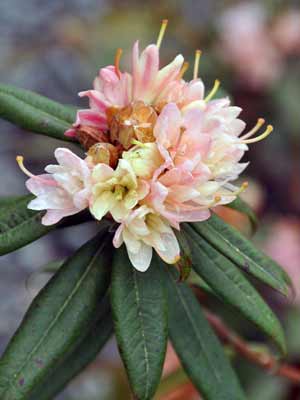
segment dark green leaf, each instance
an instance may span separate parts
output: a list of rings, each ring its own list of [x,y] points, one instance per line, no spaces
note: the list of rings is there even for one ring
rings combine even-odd
[[[111,240],[105,229],[93,239],[83,246],[71,257],[65,263],[58,272],[41,291],[35,299],[27,312],[21,325],[12,339],[0,361],[0,400],[31,400],[31,395],[37,387],[53,374],[57,366],[70,356],[86,335],[97,319],[99,310],[99,303],[104,295],[109,284],[111,256],[112,252],[110,244]]]
[[[27,206],[30,200],[31,200],[35,197],[31,195],[27,195],[23,196],[16,196],[0,199],[0,255],[4,255],[22,247],[34,241],[56,228],[64,228],[90,221],[92,220],[91,215],[87,210],[81,212],[73,216],[67,217],[57,224],[50,226],[46,226],[42,225],[41,220],[45,212],[46,211],[33,211],[28,209]],[[103,220],[102,225],[106,225],[108,223]]]
[[[53,227],[45,226],[40,223],[45,211],[38,211],[40,212],[29,210],[27,207],[28,202],[33,199],[33,196],[27,195],[16,198],[11,202],[0,208],[0,255],[4,255],[28,244],[36,240],[50,231]]]
[[[171,340],[186,372],[203,397],[208,400],[240,400],[245,399],[245,397],[229,361],[225,355],[222,347],[204,316],[200,306],[191,289],[184,283],[177,283],[177,273],[174,268],[165,266],[166,273],[166,283],[168,291],[169,329]]]
[[[35,93],[8,85],[0,84],[0,117],[5,119],[25,129],[30,131],[66,141],[72,141],[73,139],[66,137],[63,133],[70,127],[76,116],[76,111],[71,107],[60,104]]]
[[[102,304],[99,310],[99,319],[90,330],[86,336],[69,357],[66,358],[61,364],[56,366],[55,370],[52,375],[47,377],[45,381],[41,386],[37,388],[31,396],[30,400],[53,400],[54,396],[58,394],[62,389],[90,363],[94,360],[105,344],[113,332],[113,325],[110,311],[106,303],[103,308]]]
[[[115,253],[113,264],[113,269],[111,293],[112,307],[115,331],[122,358],[134,393],[139,400],[148,400],[152,399],[160,380],[167,343],[167,314],[166,297],[161,275],[161,265],[157,262],[157,257],[153,257],[153,261],[146,272],[139,272],[131,265],[124,247]]]
[[[291,280],[285,271],[275,262],[258,249],[238,231],[234,228],[227,224],[213,213],[209,220],[192,224],[196,231],[225,256],[240,267],[246,272],[254,276],[266,284],[287,296],[291,287]]]
[[[281,326],[277,318],[269,307],[239,269],[229,260],[217,251],[191,228],[186,223],[185,229],[188,234],[190,239],[190,243],[193,253],[192,262],[194,270],[200,275],[219,297],[242,313],[248,319],[258,326],[264,332],[271,337],[278,346],[282,353],[286,353],[286,348],[284,334]]]
[[[254,212],[248,204],[243,200],[239,197],[238,197],[233,201],[225,206],[233,209],[241,213],[246,215],[250,221],[253,232],[257,230],[258,225],[258,221],[256,216]]]

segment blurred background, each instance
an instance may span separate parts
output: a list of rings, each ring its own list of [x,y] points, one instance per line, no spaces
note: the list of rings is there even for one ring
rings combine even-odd
[[[263,288],[261,289],[282,320],[288,337],[289,362],[300,366],[300,117],[300,1],[276,0],[255,1],[177,0],[142,1],[125,0],[0,0],[0,81],[39,92],[60,102],[84,106],[85,102],[77,97],[77,92],[90,88],[99,68],[112,63],[117,47],[125,49],[124,64],[129,63],[129,52],[134,41],[139,38],[143,46],[155,41],[163,18],[169,18],[169,26],[162,47],[161,55],[162,63],[167,63],[179,52],[192,64],[195,48],[203,51],[200,68],[200,74],[207,87],[211,87],[215,78],[220,79],[224,90],[230,94],[235,104],[243,108],[242,118],[252,127],[260,116],[276,127],[274,133],[266,140],[251,147],[247,157],[251,163],[246,172],[250,185],[244,196],[258,214],[261,222],[254,239],[257,245],[282,264],[291,276],[296,290],[296,295],[287,301]],[[93,227],[86,225],[50,235],[10,255],[1,258],[0,303],[0,353],[16,328],[37,290],[50,276],[41,273],[40,266],[52,260],[59,260],[70,254],[93,234]],[[22,131],[8,123],[0,120],[0,129],[3,140],[0,148],[1,196],[25,193],[24,176],[17,168],[14,157],[18,154],[24,155],[28,168],[40,174],[44,166],[53,160],[53,149],[62,144],[51,139]],[[98,359],[59,396],[58,400],[130,399],[128,389],[114,340],[112,338]],[[233,355],[250,400],[279,400],[300,399],[300,389],[283,379],[271,376]],[[166,378],[156,399],[200,399],[186,384],[186,379],[180,370],[170,375],[178,367],[175,355],[170,348],[165,373]],[[221,310],[229,320],[248,340],[261,341],[253,327],[240,320],[228,310]],[[220,210],[225,219],[249,235],[247,220],[236,212]]]

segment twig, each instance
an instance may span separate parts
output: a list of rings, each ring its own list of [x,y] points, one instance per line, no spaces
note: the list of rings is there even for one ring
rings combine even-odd
[[[199,394],[195,387],[189,382],[182,384],[171,391],[170,392],[159,397],[159,400],[183,400],[181,399],[189,400],[194,399],[197,394],[199,397]]]
[[[239,336],[229,328],[226,325],[219,317],[207,310],[204,311],[208,320],[221,340],[229,344],[242,356],[248,360],[258,365],[264,369],[275,375],[282,376],[299,385],[300,383],[300,370],[292,366],[285,363],[281,363],[276,360],[276,358],[271,355],[267,352],[261,353],[250,348],[247,342],[245,341]]]

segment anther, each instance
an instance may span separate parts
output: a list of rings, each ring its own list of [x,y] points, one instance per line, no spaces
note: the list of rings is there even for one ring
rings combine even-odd
[[[259,118],[257,121],[256,125],[247,133],[239,138],[242,139],[242,140],[250,138],[252,136],[264,125],[265,121],[263,118]]]
[[[214,83],[214,85],[212,89],[209,94],[208,94],[204,100],[206,102],[210,101],[214,96],[217,92],[220,86],[220,81],[216,79]]]
[[[156,44],[158,48],[160,48],[165,32],[168,24],[168,20],[166,19],[165,18],[162,22],[160,30],[158,37],[157,42]]]
[[[269,136],[272,131],[273,131],[273,127],[272,125],[268,125],[266,130],[260,135],[254,138],[246,139],[247,140],[242,139],[240,143],[249,144],[253,143],[258,142],[264,139],[268,136]]]
[[[197,79],[199,70],[199,67],[201,55],[202,54],[201,50],[197,49],[195,53],[194,69],[193,74],[193,79]]]
[[[115,59],[115,71],[119,78],[121,78],[120,65],[120,61],[123,50],[120,48],[118,48],[116,52]]]
[[[232,192],[232,196],[233,195],[237,196],[246,190],[249,185],[247,181],[246,181],[244,182],[243,182],[240,188],[234,192]]]

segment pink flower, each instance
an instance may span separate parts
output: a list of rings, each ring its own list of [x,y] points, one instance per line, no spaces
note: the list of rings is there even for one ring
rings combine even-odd
[[[114,246],[118,248],[125,242],[129,258],[136,269],[142,272],[146,271],[151,263],[152,255],[152,248],[154,248],[161,258],[167,263],[174,264],[179,260],[180,254],[179,244],[173,231],[168,224],[162,217],[155,213],[151,209],[144,205],[133,211],[122,223],[118,228],[115,234],[113,241]]]
[[[246,182],[239,189],[229,182],[234,181],[248,164],[239,162],[248,148],[247,144],[258,141],[265,137],[273,130],[269,125],[263,134],[255,138],[251,138],[263,124],[265,120],[260,119],[255,127],[243,136],[239,137],[245,126],[238,116],[241,110],[237,107],[231,107],[228,98],[214,101],[204,102],[200,105],[191,103],[183,114],[175,104],[171,103],[165,106],[158,118],[154,130],[157,146],[165,162],[154,172],[150,187],[150,193],[143,202],[167,219],[172,226],[178,229],[180,222],[202,221],[210,216],[210,208],[233,201],[240,192],[246,187]]]
[[[28,204],[28,208],[34,210],[48,210],[42,219],[42,224],[47,225],[51,225],[57,223],[63,218],[77,213],[89,206],[90,188],[90,170],[85,161],[77,156],[69,150],[64,148],[58,148],[54,153],[59,165],[48,165],[45,169],[47,174],[38,175],[36,176],[27,171],[23,165],[23,158],[18,156],[17,160],[21,168],[26,174],[30,176],[26,183],[27,189],[37,197]]]
[[[293,54],[300,54],[300,11],[296,9],[287,12],[281,15],[279,15],[275,22],[271,32],[272,37],[279,48],[283,53],[288,55]]]
[[[156,45],[150,45],[140,55],[137,41],[133,47],[131,73],[121,72],[119,67],[121,51],[117,51],[115,65],[102,68],[94,83],[94,89],[79,94],[90,99],[90,109],[78,111],[74,129],[66,133],[76,136],[87,151],[87,156],[84,161],[67,149],[57,149],[55,155],[59,164],[46,167],[47,174],[36,176],[30,174],[19,159],[20,166],[29,177],[27,188],[38,197],[29,204],[31,209],[48,210],[41,223],[48,225],[55,223],[65,216],[74,214],[87,207],[97,221],[107,216],[119,224],[113,242],[115,248],[125,243],[130,260],[139,271],[144,271],[150,266],[153,248],[166,263],[175,263],[179,260],[180,249],[172,228],[180,230],[180,223],[206,220],[210,215],[211,208],[233,201],[247,186],[246,182],[237,188],[233,183],[248,164],[240,161],[250,144],[257,142],[269,135],[273,129],[270,124],[262,134],[254,136],[265,122],[260,118],[254,128],[242,135],[246,125],[239,117],[241,109],[231,105],[228,98],[212,100],[221,83],[217,79],[212,89],[205,97],[205,88],[198,76],[199,63],[201,52],[196,51],[192,82],[187,82],[182,78],[187,66],[180,54],[164,68],[159,69],[159,49],[166,25],[164,20]]]
[[[268,28],[266,14],[265,10],[261,4],[254,2],[247,2],[235,5],[225,11],[220,20],[220,28],[221,42],[219,46],[219,52],[223,59],[231,65],[239,75],[241,82],[255,89],[263,88],[270,85],[280,76],[282,68],[282,62],[280,54],[272,41]]]
[[[66,136],[77,136],[77,132],[81,126],[88,126],[96,128],[101,132],[109,129],[111,122],[111,115],[122,109],[132,103],[142,101],[147,104],[153,106],[165,100],[164,93],[168,93],[168,86],[180,79],[180,71],[184,61],[181,55],[176,56],[171,63],[160,69],[159,66],[159,43],[155,45],[151,44],[139,55],[139,44],[137,40],[133,47],[132,54],[132,64],[131,73],[121,72],[119,68],[119,64],[121,55],[121,50],[117,50],[115,65],[111,65],[101,69],[94,82],[94,89],[78,93],[80,97],[89,97],[90,109],[78,111],[76,120],[72,128],[66,132]],[[134,124],[129,118],[128,123]]]

